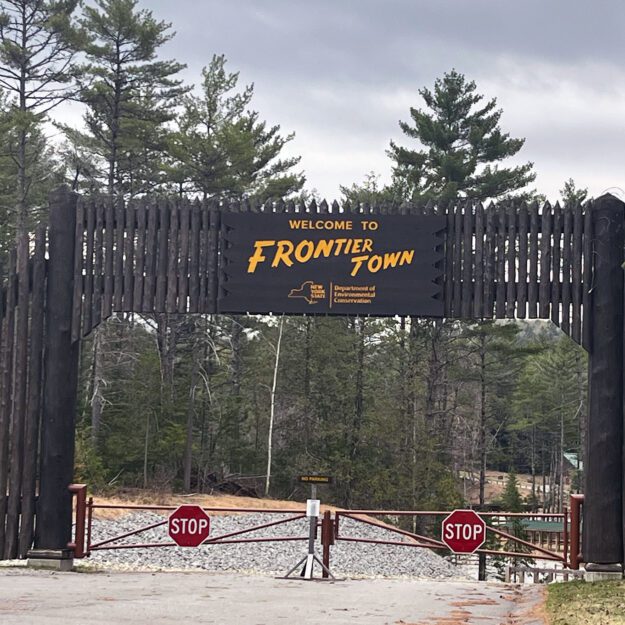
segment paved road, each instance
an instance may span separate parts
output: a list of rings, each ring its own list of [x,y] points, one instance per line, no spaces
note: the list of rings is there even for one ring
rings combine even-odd
[[[228,625],[424,625],[428,624],[441,625],[542,625],[542,621],[533,614],[542,597],[542,588],[533,586],[519,587],[494,583],[427,581],[396,579],[353,580],[333,582],[310,582],[276,579],[269,577],[200,573],[118,573],[53,573],[23,569],[0,569],[0,625],[162,625],[174,623]]]

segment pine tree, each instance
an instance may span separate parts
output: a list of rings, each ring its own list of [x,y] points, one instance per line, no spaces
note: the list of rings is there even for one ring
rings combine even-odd
[[[350,186],[341,186],[340,190],[346,201],[354,205],[368,203],[371,205],[378,205],[386,203],[397,203],[401,202],[401,196],[398,192],[397,188],[393,186],[382,186],[379,182],[379,177],[373,170],[365,175],[363,182],[359,184],[355,183]]]
[[[479,505],[485,504],[485,483],[488,460],[492,460],[500,440],[513,414],[508,397],[516,388],[517,378],[525,363],[526,358],[537,351],[533,345],[521,345],[518,340],[519,326],[514,323],[502,323],[486,320],[481,322],[464,327],[461,334],[466,350],[462,357],[462,364],[453,374],[461,381],[474,383],[477,391],[477,427],[478,439],[476,448],[479,464]]]
[[[62,170],[41,126],[37,124],[32,125],[24,135],[19,127],[16,127],[14,113],[11,105],[0,94],[0,252],[2,256],[15,246],[16,233],[28,234],[36,222],[44,218],[50,190],[63,181]],[[25,139],[25,179],[27,183],[22,203],[18,199],[20,195],[20,165],[16,156],[19,151],[19,144]],[[19,225],[19,209],[20,205],[24,210],[21,221],[21,231]]]
[[[564,184],[563,188],[559,191],[564,205],[568,207],[583,203],[587,199],[588,193],[588,188],[577,188],[575,181],[570,177]]]
[[[560,510],[564,502],[565,479],[564,462],[564,451],[575,451],[582,457],[582,444],[583,418],[586,408],[586,376],[584,351],[566,336],[545,345],[545,349],[528,359],[520,376],[519,384],[514,396],[513,406],[518,416],[515,427],[529,439],[530,455],[535,457],[537,446],[541,449],[540,460],[542,475],[548,475],[551,485],[549,496],[544,503],[546,507]]]
[[[515,472],[511,470],[508,474],[504,492],[502,496],[502,504],[504,511],[516,513],[523,511],[522,499],[518,489],[517,479]]]
[[[14,222],[19,240],[32,227],[30,211],[37,200],[42,185],[39,176],[42,164],[48,157],[42,126],[47,114],[74,93],[74,57],[81,40],[80,32],[73,23],[73,14],[78,4],[77,0],[62,0],[46,2],[26,0],[4,0],[0,6],[0,87],[6,90],[9,100],[8,116],[3,121],[9,125],[12,138],[6,146],[15,164],[16,183],[14,188],[16,212]],[[25,259],[20,257],[17,264],[23,267]]]
[[[173,37],[169,24],[155,19],[150,10],[138,9],[136,0],[97,0],[93,6],[86,6],[80,23],[88,39],[84,47],[87,64],[82,67],[79,81],[81,98],[87,108],[84,119],[87,132],[69,129],[67,133],[70,149],[65,162],[74,174],[73,185],[94,191],[98,187],[110,194],[125,197],[140,195],[152,190],[161,182],[162,164],[166,148],[167,124],[173,119],[179,98],[188,91],[176,75],[186,66],[173,60],[157,60],[158,49]],[[106,367],[101,336],[98,329],[94,334],[92,375],[92,441],[97,444],[102,417]],[[83,162],[75,162],[82,155],[87,156]]]
[[[173,37],[168,23],[156,20],[150,10],[137,10],[137,0],[97,0],[94,6],[86,6],[81,24],[90,39],[84,50],[89,63],[82,68],[81,97],[87,108],[85,119],[88,132],[82,135],[82,147],[103,161],[101,176],[106,192],[133,196],[150,191],[159,181],[160,166],[166,147],[166,124],[171,121],[179,98],[188,90],[176,76],[186,66],[173,60],[164,61],[156,59],[158,49]]]
[[[501,167],[499,163],[519,152],[525,139],[513,139],[498,126],[503,111],[496,108],[496,98],[484,102],[484,96],[477,93],[475,82],[466,80],[464,75],[453,70],[436,80],[433,91],[424,88],[419,90],[427,109],[410,108],[411,122],[400,121],[400,127],[406,136],[417,140],[424,149],[412,149],[400,146],[391,140],[389,155],[395,163],[393,172],[395,183],[406,198],[415,201],[434,199],[443,202],[459,198],[479,199],[498,198],[520,191],[535,179],[532,163],[511,167]]]
[[[294,138],[293,134],[282,136],[278,125],[269,127],[259,119],[259,113],[248,110],[253,94],[253,84],[237,90],[239,74],[227,72],[225,56],[215,54],[209,66],[202,71],[201,96],[189,95],[184,99],[184,111],[180,118],[177,132],[171,136],[170,147],[173,157],[170,169],[178,193],[187,189],[206,197],[239,197],[245,194],[263,200],[272,197],[282,197],[300,190],[305,182],[302,174],[290,170],[300,162],[300,157],[280,158],[282,150]]]

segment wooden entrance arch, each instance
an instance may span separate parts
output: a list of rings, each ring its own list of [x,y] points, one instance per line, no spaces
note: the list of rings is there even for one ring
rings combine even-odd
[[[443,254],[436,264],[444,317],[454,319],[550,319],[589,352],[589,401],[583,541],[583,560],[603,566],[623,564],[623,381],[625,204],[609,194],[581,206],[459,204],[385,207],[277,203],[258,207],[245,201],[226,204],[145,199],[127,205],[107,199],[79,197],[64,187],[51,194],[49,227],[37,229],[27,275],[17,274],[12,253],[0,296],[1,327],[0,344],[0,493],[9,493],[0,499],[0,558],[25,557],[34,543],[33,555],[51,553],[56,557],[66,556],[71,533],[71,496],[67,489],[72,480],[79,341],[115,312],[218,313],[223,237],[220,218],[227,212],[278,212],[316,214],[376,214],[381,221],[385,215],[437,215],[445,217],[439,236]]]

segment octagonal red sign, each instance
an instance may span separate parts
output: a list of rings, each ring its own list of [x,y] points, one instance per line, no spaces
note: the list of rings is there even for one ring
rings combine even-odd
[[[477,513],[472,510],[459,509],[454,511],[446,517],[442,524],[442,540],[454,553],[463,554],[468,554],[473,553],[482,546],[486,537],[486,525],[484,521]]]
[[[169,516],[168,523],[168,534],[177,545],[184,547],[196,547],[203,543],[209,535],[210,531],[210,518],[200,506],[196,505],[181,505]]]

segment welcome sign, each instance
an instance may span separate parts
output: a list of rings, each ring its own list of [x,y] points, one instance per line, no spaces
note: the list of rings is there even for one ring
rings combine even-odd
[[[235,213],[223,212],[222,216],[220,289],[217,309],[223,313],[290,313],[352,315],[413,315],[443,317],[442,278],[443,238],[446,222],[444,217],[436,216],[269,213]]]

